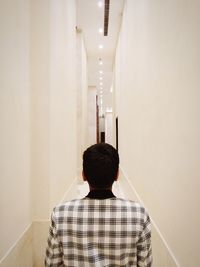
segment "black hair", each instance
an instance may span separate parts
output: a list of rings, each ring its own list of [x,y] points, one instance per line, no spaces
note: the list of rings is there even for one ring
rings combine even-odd
[[[109,144],[105,143],[101,143],[93,145],[86,149],[83,155],[83,171],[86,178],[90,186],[95,189],[106,189],[111,187],[117,175],[119,167],[119,156],[117,151],[114,147]]]

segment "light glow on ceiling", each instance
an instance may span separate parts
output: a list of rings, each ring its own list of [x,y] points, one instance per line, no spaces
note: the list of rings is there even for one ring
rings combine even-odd
[[[103,28],[99,28],[99,30],[98,30],[101,35],[103,32]]]
[[[103,49],[103,45],[101,43],[99,46],[99,49]]]
[[[98,1],[98,6],[100,9],[103,5],[103,2],[102,1]]]
[[[112,112],[112,108],[107,107],[106,110],[106,112],[111,113]]]

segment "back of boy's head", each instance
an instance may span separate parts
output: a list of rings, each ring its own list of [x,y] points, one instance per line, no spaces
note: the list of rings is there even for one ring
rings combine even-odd
[[[91,146],[87,149],[85,151],[83,155],[83,171],[86,178],[90,186],[95,189],[107,189],[111,187],[117,176],[118,171],[119,167],[119,156],[117,150],[112,146],[106,143],[100,143]]]

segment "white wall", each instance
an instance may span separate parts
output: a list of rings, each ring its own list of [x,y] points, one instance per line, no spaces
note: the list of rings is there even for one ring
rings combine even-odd
[[[106,112],[105,115],[105,142],[110,144],[113,145],[114,145],[113,138],[114,133],[113,130],[114,132],[113,121],[113,113],[111,112]]]
[[[74,2],[58,1],[60,2],[41,0],[32,1],[32,42],[31,51],[32,59],[31,63],[32,69],[32,137],[33,148],[32,159],[32,170],[34,193],[35,197],[33,201],[35,208],[34,217],[36,220],[41,219],[48,219],[50,211],[55,204],[59,202],[72,182],[76,177],[77,163],[76,159],[77,155],[77,138],[76,131],[77,107],[76,60],[76,11]]]
[[[61,201],[77,177],[77,107],[76,58],[76,1],[32,0],[9,0],[0,2],[0,35],[1,39],[0,58],[0,70],[1,74],[0,83],[0,143],[1,147],[0,152],[0,201],[1,223],[0,262],[1,266],[18,266],[23,267],[37,265],[37,259],[42,259],[46,247],[40,250],[41,255],[36,255],[38,249],[32,249],[37,242],[43,242],[45,228],[42,221],[48,220],[53,206]],[[35,228],[42,232],[41,236],[37,234]],[[37,227],[30,226],[34,220]],[[39,238],[36,242],[32,242],[35,238]]]
[[[96,87],[94,86],[89,86],[88,89],[88,111],[87,109],[88,115],[88,123],[87,140],[87,146],[89,146],[95,144],[97,140],[97,138],[96,133],[97,135],[96,129],[97,125],[96,116]]]
[[[30,187],[31,183],[30,166],[30,112],[31,108],[30,101],[30,93],[29,42],[30,38],[29,27],[29,1],[23,0],[14,1],[12,0],[5,1],[0,1],[0,37],[1,41],[0,52],[0,140],[0,207],[1,221],[0,234],[1,238],[0,245],[0,259],[1,259],[31,222],[31,191]]]
[[[122,29],[117,51],[116,62],[116,77],[119,76],[116,86],[121,99],[117,103],[117,113],[119,117],[119,146],[121,158],[121,165],[136,190],[145,204],[180,266],[185,267],[195,267],[200,265],[199,246],[199,234],[197,230],[200,222],[199,205],[199,190],[200,182],[199,177],[200,141],[199,137],[200,127],[199,116],[200,112],[199,103],[200,93],[199,89],[200,79],[200,38],[199,25],[200,21],[199,14],[200,2],[196,0],[190,1],[159,1],[155,0],[149,1],[135,1],[127,0],[123,17]]]
[[[82,181],[82,175],[81,177],[82,169],[82,155],[87,146],[88,124],[88,114],[87,110],[88,104],[88,82],[87,61],[87,56],[83,37],[81,32],[77,32],[77,130],[78,134],[77,145],[78,150],[77,154],[78,158],[78,176]]]
[[[33,196],[32,200],[33,212],[33,220],[43,220],[49,218],[50,185],[50,175],[49,164],[50,157],[49,152],[49,145],[50,139],[49,135],[50,125],[50,89],[49,91],[50,82],[49,63],[50,65],[49,31],[50,33],[49,24],[49,14],[50,4],[49,0],[35,0],[31,2],[30,10],[31,12],[31,40],[30,44],[31,60],[31,102],[32,106],[31,123],[32,161],[31,159],[32,167],[32,188]]]
[[[59,1],[51,0],[50,3],[50,133],[49,137],[50,139],[49,149],[50,159],[50,209],[57,203],[58,203],[72,182],[77,176],[77,94],[76,71],[76,5],[75,1]]]

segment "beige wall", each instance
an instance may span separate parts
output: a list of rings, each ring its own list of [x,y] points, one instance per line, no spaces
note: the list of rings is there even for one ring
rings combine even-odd
[[[77,158],[78,164],[78,176],[82,181],[82,175],[81,177],[82,169],[82,154],[85,149],[86,149],[87,145],[88,123],[88,115],[87,111],[88,103],[88,81],[87,60],[87,56],[84,41],[83,36],[81,32],[77,32],[77,74],[78,72],[77,79],[77,131],[79,136],[78,137],[77,142],[78,153],[77,151],[78,160]]]
[[[36,196],[33,201],[35,208],[34,218],[37,220],[49,218],[49,212],[55,204],[59,202],[72,182],[76,177],[76,170],[77,166],[76,157],[77,153],[76,132],[77,89],[76,78],[76,11],[74,2],[58,1],[60,2],[41,0],[32,1],[31,13],[32,11],[32,43],[31,51],[32,59],[32,73],[32,141],[33,145],[32,156],[32,166],[33,186],[35,191],[34,196]]]
[[[50,142],[49,146],[50,164],[50,209],[59,201],[71,184],[77,177],[77,94],[76,71],[76,6],[75,1],[58,1],[52,0],[50,3],[50,129],[49,134]]]
[[[94,86],[89,86],[88,89],[88,105],[87,109],[88,115],[88,121],[87,128],[88,126],[87,135],[87,146],[88,146],[92,145],[96,143],[96,107],[96,96],[97,92],[96,91],[96,87]]]
[[[30,166],[30,112],[31,108],[30,101],[30,70],[29,43],[30,39],[29,24],[29,2],[24,0],[13,1],[11,0],[5,0],[0,2],[0,37],[1,41],[0,52],[0,215],[1,213],[0,234],[1,238],[0,245],[0,260],[31,222],[31,191],[30,187],[31,183]]]
[[[140,0],[136,1],[127,0],[123,20],[121,35],[117,52],[116,63],[116,76],[121,75],[115,89],[119,88],[120,100],[117,104],[117,113],[119,117],[119,146],[121,157],[121,164],[132,184],[147,207],[152,217],[166,242],[181,267],[195,267],[200,265],[199,248],[199,237],[198,228],[200,223],[199,204],[199,188],[200,184],[199,175],[200,141],[199,137],[200,127],[199,115],[200,111],[199,105],[200,93],[199,87],[200,81],[200,38],[199,25],[200,21],[199,14],[200,2],[196,0],[190,1],[159,1],[155,0],[149,1]]]
[[[113,135],[116,133],[114,133],[113,120],[113,113],[111,112],[105,112],[105,142],[110,144],[113,145],[114,145],[113,139]]]
[[[31,46],[31,74],[31,102],[32,106],[31,121],[32,126],[31,129],[32,155],[32,162],[31,160],[32,168],[32,188],[33,196],[32,200],[33,212],[33,220],[39,220],[48,218],[49,214],[50,188],[50,178],[49,162],[50,158],[49,154],[50,150],[49,146],[50,140],[49,134],[50,126],[50,79],[49,66],[50,62],[49,31],[50,33],[49,24],[49,16],[50,4],[49,0],[35,0],[31,2],[31,27],[30,32],[31,40],[30,44]]]
[[[35,259],[30,258],[35,254],[36,249],[32,251],[32,243],[26,250],[23,240],[32,240],[36,234],[32,235],[32,222],[39,224],[48,219],[53,206],[62,200],[66,193],[77,178],[77,107],[76,58],[76,1],[18,0],[8,0],[0,2],[0,36],[1,40],[0,57],[0,71],[1,75],[0,82],[0,165],[0,209],[1,217],[0,266],[18,266],[22,267],[36,265]],[[24,262],[20,260],[22,254]]]

